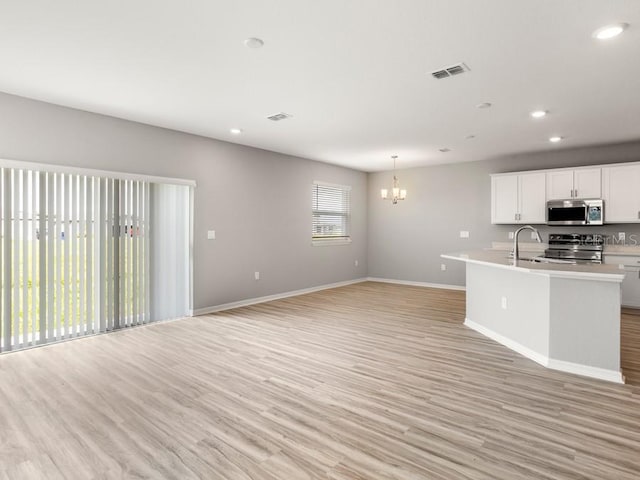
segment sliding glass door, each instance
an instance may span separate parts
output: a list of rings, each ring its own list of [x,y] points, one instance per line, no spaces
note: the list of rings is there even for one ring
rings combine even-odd
[[[0,304],[0,352],[53,342],[188,314],[190,289],[189,249],[190,245],[190,187],[182,185],[172,185],[136,180],[14,168],[0,168],[0,265],[2,269]]]

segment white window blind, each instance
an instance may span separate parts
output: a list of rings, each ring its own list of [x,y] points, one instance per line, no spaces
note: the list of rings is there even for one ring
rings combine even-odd
[[[329,184],[318,182],[314,182],[312,189],[312,239],[317,240],[344,239],[348,239],[350,235],[350,221],[351,187],[347,186]]]
[[[153,248],[161,248],[156,254],[169,264],[177,258],[181,265],[172,267],[171,274],[180,269],[178,280],[188,282],[189,254],[176,254],[176,249],[189,249],[189,242],[165,246],[152,236],[152,214],[162,202],[162,192],[170,186],[172,202],[188,210],[164,212],[163,220],[165,227],[169,223],[189,239],[189,187],[159,185],[139,180],[106,178],[89,175],[32,170],[24,168],[0,168],[0,264],[2,271],[0,290],[0,352],[22,348],[144,323],[168,317],[162,312],[152,317],[151,313],[159,295],[154,294],[151,261]],[[170,311],[171,315],[179,316],[187,314],[188,302],[180,300],[179,307]],[[180,192],[181,202],[176,203],[176,190]]]

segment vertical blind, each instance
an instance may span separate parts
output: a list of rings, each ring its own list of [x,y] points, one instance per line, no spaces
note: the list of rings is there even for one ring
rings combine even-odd
[[[350,219],[351,187],[347,186],[329,184],[318,182],[314,182],[312,189],[312,213],[313,217],[312,230],[312,239],[348,238],[350,234]]]
[[[0,352],[38,345],[144,323],[166,317],[151,317],[154,298],[150,264],[154,245],[150,220],[153,208],[152,195],[158,196],[168,186],[142,181],[14,168],[0,168],[0,265],[2,269],[0,304]],[[177,220],[177,228],[188,229],[188,223],[174,215],[166,218],[165,223]],[[165,251],[167,262],[175,261],[177,252]],[[188,269],[188,258],[182,269]],[[187,314],[186,307],[179,314]],[[184,211],[180,217],[189,217]],[[177,187],[187,191],[189,187]]]

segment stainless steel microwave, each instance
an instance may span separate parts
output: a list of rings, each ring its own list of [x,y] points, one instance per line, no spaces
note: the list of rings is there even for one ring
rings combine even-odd
[[[585,200],[571,199],[565,200],[555,200],[547,202],[547,209],[546,220],[548,225],[602,225],[604,221],[604,203],[602,199],[587,199]]]

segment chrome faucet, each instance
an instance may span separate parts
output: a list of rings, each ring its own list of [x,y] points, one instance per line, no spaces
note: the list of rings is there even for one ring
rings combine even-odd
[[[525,225],[517,230],[514,235],[514,245],[513,252],[514,266],[518,262],[519,258],[519,248],[518,241],[520,232],[524,230],[530,230],[534,232],[536,237],[537,242],[542,243],[542,240],[539,233],[537,229],[530,225]]]

